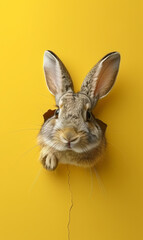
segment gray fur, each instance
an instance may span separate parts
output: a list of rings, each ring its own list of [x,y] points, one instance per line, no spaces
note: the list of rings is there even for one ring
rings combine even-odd
[[[49,119],[43,124],[38,137],[38,141],[42,148],[41,150],[40,159],[43,165],[48,169],[53,170],[57,167],[58,163],[65,163],[88,167],[94,166],[101,158],[106,145],[105,132],[107,125],[97,119],[90,113],[98,100],[100,98],[109,92],[115,81],[119,66],[120,56],[118,53],[112,53],[107,55],[98,62],[87,75],[82,85],[80,92],[74,94],[72,80],[67,70],[59,58],[55,54],[50,51],[46,51],[44,58],[44,68],[47,84],[49,89],[55,96],[57,105],[59,106],[59,112],[58,117],[55,115]],[[90,119],[87,119],[87,111],[90,115]]]

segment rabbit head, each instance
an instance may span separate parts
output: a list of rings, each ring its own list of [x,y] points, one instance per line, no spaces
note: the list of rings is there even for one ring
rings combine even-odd
[[[44,71],[47,85],[50,92],[55,96],[56,102],[58,109],[55,111],[53,116],[45,121],[40,131],[39,136],[39,143],[44,146],[47,145],[53,148],[58,151],[62,151],[71,150],[75,152],[81,153],[86,152],[95,148],[99,146],[104,136],[104,133],[106,128],[106,124],[95,118],[92,113],[92,109],[96,106],[98,100],[108,94],[112,87],[115,81],[118,72],[120,60],[120,55],[118,52],[114,52],[110,53],[102,58],[91,70],[84,79],[80,92],[76,93],[74,92],[73,85],[71,78],[67,70],[62,62],[53,52],[49,51],[45,51],[44,58]]]

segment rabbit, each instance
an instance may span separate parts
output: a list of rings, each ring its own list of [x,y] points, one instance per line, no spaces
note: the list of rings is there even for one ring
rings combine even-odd
[[[46,118],[46,113],[44,123],[41,128],[38,137],[38,142],[41,147],[40,160],[44,167],[49,170],[53,170],[57,168],[58,164],[70,164],[83,167],[94,167],[101,159],[106,147],[106,142],[105,133],[107,125],[100,120],[95,118],[92,112],[98,101],[100,99],[107,95],[113,86],[119,69],[120,61],[120,54],[117,52],[112,52],[103,57],[91,70],[84,79],[80,91],[76,93],[74,92],[73,85],[70,75],[61,60],[51,51],[47,50],[44,54],[44,63],[43,65],[46,82],[49,90],[55,97],[57,109],[48,111],[49,117]]]

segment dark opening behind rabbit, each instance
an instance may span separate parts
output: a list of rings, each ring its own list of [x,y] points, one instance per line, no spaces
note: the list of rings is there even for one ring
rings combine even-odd
[[[47,84],[49,90],[55,97],[58,108],[55,112],[54,115],[45,121],[38,136],[38,141],[41,147],[40,160],[46,169],[53,170],[57,167],[58,163],[72,164],[77,166],[90,167],[94,166],[101,158],[106,145],[105,132],[106,128],[106,124],[94,117],[91,110],[96,106],[98,100],[108,94],[114,83],[119,69],[120,59],[120,54],[117,52],[110,53],[105,56],[94,66],[84,79],[80,92],[74,93],[72,80],[67,70],[61,60],[51,51],[45,51],[44,58],[44,71]]]

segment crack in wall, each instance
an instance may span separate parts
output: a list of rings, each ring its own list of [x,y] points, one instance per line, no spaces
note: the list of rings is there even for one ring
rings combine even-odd
[[[71,205],[70,203],[69,214],[67,227],[68,233],[68,240],[70,240],[70,229],[71,217],[71,213],[73,206],[73,198],[71,189],[70,180],[70,171],[69,166],[67,166],[68,176],[68,183],[70,194],[70,201]]]

